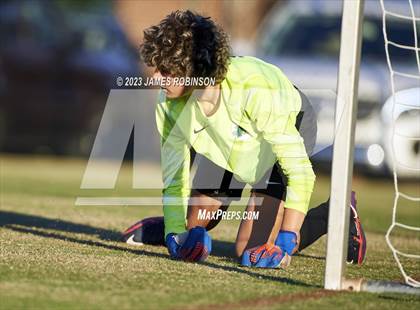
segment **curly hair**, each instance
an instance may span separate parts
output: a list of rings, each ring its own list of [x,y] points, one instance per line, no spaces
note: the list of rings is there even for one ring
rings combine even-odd
[[[210,77],[215,79],[216,83],[220,83],[225,77],[228,68],[231,51],[229,40],[227,34],[216,24],[208,17],[204,17],[189,10],[183,11],[176,10],[170,14],[157,25],[147,28],[144,32],[144,38],[140,48],[141,57],[148,66],[154,66],[163,74],[169,74],[174,76],[203,77]]]

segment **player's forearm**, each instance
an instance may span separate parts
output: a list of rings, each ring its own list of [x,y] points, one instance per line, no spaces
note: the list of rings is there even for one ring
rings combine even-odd
[[[283,220],[281,226],[281,230],[290,231],[294,232],[298,234],[301,228],[304,221],[306,215],[304,213],[297,210],[291,209],[290,208],[284,210]]]
[[[178,193],[167,191],[166,193],[164,190],[163,201],[163,207],[165,230],[165,236],[170,233],[181,233],[186,231],[186,215],[187,209],[188,199],[187,197],[183,197]]]
[[[272,146],[273,151],[277,158],[283,172],[288,177],[287,194],[285,204],[285,208],[295,209],[305,214],[308,209],[311,195],[313,190],[315,179],[315,175],[312,168],[312,165],[307,155],[303,139],[294,126],[294,120],[286,126],[283,132],[279,134],[280,129],[264,132],[264,137]]]
[[[165,236],[170,233],[183,233],[186,229],[186,225],[185,225],[187,208],[190,191],[188,184],[189,176],[188,165],[183,164],[178,168],[176,173],[172,176],[166,172],[171,170],[166,166],[167,161],[165,161],[163,172],[163,182],[165,187],[163,190],[163,206],[165,229]]]
[[[308,211],[310,201],[316,177],[313,171],[311,163],[308,157],[305,154],[299,158],[298,156],[278,159],[284,173],[288,177],[287,194],[285,204],[285,209],[292,209],[300,212],[304,214]]]
[[[167,140],[165,144],[162,148],[162,179],[164,187],[163,194],[163,205],[165,228],[165,236],[170,233],[181,233],[185,231],[185,227],[186,213],[190,191],[189,186],[189,167],[190,157],[189,150],[181,139],[178,143],[174,143],[177,141]]]

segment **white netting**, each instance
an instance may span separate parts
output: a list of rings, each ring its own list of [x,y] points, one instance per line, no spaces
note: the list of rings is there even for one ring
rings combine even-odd
[[[411,109],[420,111],[420,97],[414,105],[398,100],[398,93],[396,96],[395,81],[395,76],[419,80],[418,87],[420,87],[420,51],[418,39],[418,30],[416,25],[420,20],[420,16],[416,16],[414,7],[420,5],[420,1],[412,0],[407,0],[410,14],[406,15],[391,11],[387,6],[385,0],[380,0],[383,14],[383,31],[387,61],[390,72],[391,80],[392,96],[391,149],[395,191],[395,196],[392,215],[392,222],[386,234],[386,241],[391,250],[406,283],[414,287],[420,287],[420,282],[408,275],[401,262],[401,257],[412,259],[420,259],[420,255],[407,253],[396,249],[391,240],[390,236],[395,227],[420,232],[420,227],[404,224],[397,221],[398,202],[402,199],[413,201],[416,205],[419,201],[419,206],[413,206],[420,208],[420,197],[416,197],[400,191],[398,180],[398,167],[402,166],[406,169],[410,169],[420,173],[420,168],[407,166],[397,161],[394,140],[403,138],[413,140],[420,141],[420,137],[406,136],[402,135],[395,131],[396,117],[395,116],[401,108],[399,106],[407,106]],[[388,17],[404,20],[412,23],[414,35],[414,46],[400,44],[388,38],[387,25],[392,22],[387,22]],[[407,73],[394,70],[390,51],[390,47],[412,51],[415,55],[417,66],[418,74]]]

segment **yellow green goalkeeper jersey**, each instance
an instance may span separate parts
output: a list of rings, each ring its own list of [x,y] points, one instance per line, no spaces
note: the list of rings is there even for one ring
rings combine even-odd
[[[163,193],[163,205],[165,228],[165,235],[169,233],[180,233],[185,231],[186,210],[190,191],[190,147],[219,166],[233,173],[236,179],[252,185],[260,180],[277,160],[288,180],[285,207],[307,213],[315,178],[311,163],[306,152],[303,140],[295,126],[297,114],[301,111],[301,99],[299,93],[279,68],[253,57],[232,57],[226,77],[221,84],[220,103],[216,112],[209,117],[204,114],[198,101],[194,95],[175,99],[168,99],[163,92],[160,93],[156,113],[157,126],[161,136],[161,162],[164,188]]]

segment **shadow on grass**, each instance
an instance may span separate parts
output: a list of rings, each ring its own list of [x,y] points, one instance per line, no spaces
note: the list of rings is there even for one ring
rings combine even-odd
[[[79,233],[96,236],[103,240],[110,241],[120,241],[121,237],[121,233],[113,230],[89,226],[90,225],[80,224],[58,219],[52,219],[43,217],[7,211],[0,211],[0,226],[11,228],[10,226],[13,225],[26,226],[26,227],[47,229],[72,233]],[[234,246],[232,242],[213,240],[213,255],[220,257],[235,257]]]
[[[235,244],[232,242],[218,240],[212,239],[212,250],[211,255],[214,256],[228,259],[234,261],[236,258],[235,248]]]
[[[32,228],[21,227],[11,226],[7,226],[8,229],[19,232],[23,233],[27,233],[38,236],[47,238],[51,238],[85,245],[98,247],[110,250],[115,250],[128,252],[133,254],[149,256],[164,258],[168,258],[168,256],[163,254],[159,253],[150,252],[138,249],[132,249],[104,243],[99,241],[88,240],[84,240],[67,236],[62,235],[55,233],[39,231]]]
[[[319,260],[324,260],[324,261],[326,260],[325,256],[318,256],[305,254],[299,253],[297,253],[292,256],[297,256],[299,257],[312,259]]]
[[[133,249],[97,241],[76,238],[59,234],[55,232],[47,232],[36,229],[47,229],[65,232],[76,233],[80,233],[97,236],[103,240],[112,241],[119,241],[121,234],[115,231],[94,227],[88,225],[73,223],[72,222],[12,212],[0,211],[0,226],[17,232],[30,234],[46,238],[50,238],[111,250],[123,251],[138,255],[161,258],[170,260],[169,255],[162,254],[139,249]],[[207,261],[200,264],[212,268],[219,269],[229,272],[239,273],[263,280],[277,281],[283,283],[304,287],[321,287],[308,284],[301,281],[295,280],[289,278],[267,275],[252,271],[250,268],[241,268],[238,266],[228,266],[215,264]],[[224,257],[232,256],[233,252],[233,243],[224,241],[214,240],[215,256]],[[236,261],[232,258],[230,261]]]
[[[40,228],[56,230],[66,232],[81,233],[90,235],[94,235],[98,236],[101,240],[118,241],[121,237],[121,233],[112,230],[94,227],[88,225],[75,223],[58,219],[52,219],[39,216],[29,215],[20,213],[5,211],[0,211],[0,226],[19,225],[23,226]]]

